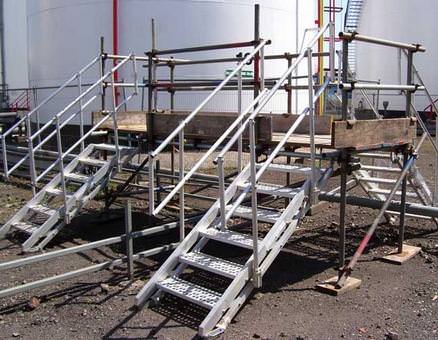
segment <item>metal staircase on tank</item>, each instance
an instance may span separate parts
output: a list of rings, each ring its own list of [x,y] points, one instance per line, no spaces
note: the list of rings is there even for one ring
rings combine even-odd
[[[312,49],[318,40],[331,25],[327,25],[312,40],[294,62],[270,90],[262,88],[262,92],[204,156],[209,155],[221,141],[228,141],[214,161],[218,166],[219,182],[219,197],[211,207],[159,269],[149,280],[136,297],[136,305],[140,308],[149,302],[160,303],[166,293],[202,307],[206,312],[205,318],[199,326],[198,334],[203,337],[216,335],[223,332],[254,289],[262,286],[262,278],[293,233],[298,228],[302,218],[315,200],[316,194],[324,185],[333,172],[332,164],[326,170],[316,167],[316,156],[314,136],[314,107],[318,99],[328,86],[329,79],[314,93],[312,65]],[[255,134],[255,122],[260,112],[303,60],[307,60],[309,95],[309,106],[303,111],[263,162],[257,162]],[[310,154],[310,166],[291,165],[274,162],[283,151],[287,141],[308,114],[311,122],[309,134]],[[248,164],[240,163],[243,168],[227,188],[224,181],[224,161],[226,153],[241,140],[242,134],[249,129],[249,141],[250,159]],[[207,249],[210,242],[216,243],[220,249],[231,246],[246,250],[247,254],[243,261],[227,258],[227,253],[213,254]],[[282,186],[271,183],[262,176],[267,172],[288,174],[295,177],[297,186]],[[259,193],[268,198],[286,198],[288,202],[286,208],[281,209],[263,206],[259,201]],[[206,278],[216,275],[221,287],[212,287]],[[181,124],[170,136],[180,135],[180,143],[185,139],[181,128],[186,124]],[[266,225],[264,237],[260,235],[259,224]],[[158,208],[154,210],[153,203],[149,202],[152,215]],[[250,225],[250,233],[241,226]],[[182,186],[188,175],[179,181]],[[154,158],[156,153],[151,153],[149,157]],[[182,189],[175,187],[175,192]],[[240,223],[242,219],[247,223]]]
[[[350,32],[356,32],[358,30],[364,4],[364,0],[349,0],[345,16],[345,31]],[[356,69],[356,54],[357,50],[355,40],[350,45],[348,59],[348,63],[352,72],[355,73]]]
[[[117,112],[138,93],[136,85],[132,93],[121,102],[117,103],[116,87],[114,74],[123,66],[132,63],[135,81],[137,83],[137,59],[134,55],[120,56],[117,64],[105,73],[100,63],[106,55],[100,54],[57,89],[53,93],[1,135],[2,145],[2,156],[5,179],[19,168],[28,164],[34,196],[6,223],[0,227],[0,238],[4,238],[11,231],[17,231],[25,235],[26,239],[21,245],[24,252],[42,250],[72,218],[78,215],[85,204],[92,199],[106,186],[108,182],[137,152],[137,148],[120,145],[117,129]],[[77,80],[78,96],[64,107],[43,125],[36,124],[36,128],[32,128],[32,122],[39,122],[38,111],[60,93],[70,87]],[[23,123],[26,127],[27,140],[28,146],[22,156],[10,167],[8,139],[12,136],[15,129]],[[84,112],[87,107],[101,98],[105,103],[105,90],[108,86],[112,89],[110,98],[111,108],[102,107],[102,118],[96,120],[91,128],[86,133],[84,126]],[[114,129],[113,143],[97,144],[89,140],[96,131],[109,122]],[[72,145],[63,145],[62,135],[70,122],[79,117],[79,135]],[[101,74],[97,81],[83,89],[82,78],[85,72],[94,68]],[[36,164],[36,154],[42,152],[51,156],[46,166],[37,168]],[[49,182],[37,193],[37,184],[44,180]],[[55,175],[50,179],[46,179],[50,175]],[[52,149],[56,145],[56,152]]]

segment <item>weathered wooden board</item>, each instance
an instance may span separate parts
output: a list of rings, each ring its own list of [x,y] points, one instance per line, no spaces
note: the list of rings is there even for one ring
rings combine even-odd
[[[229,126],[235,121],[237,114],[225,112],[221,113],[217,112],[199,112],[193,119],[184,130],[185,137],[189,138],[205,140],[215,140],[222,135]],[[154,136],[160,138],[165,138],[185,119],[190,112],[158,112],[154,114]],[[140,132],[146,132],[146,112],[121,112],[117,114],[118,128],[123,131]],[[258,119],[258,140],[264,142],[269,142],[272,137],[272,119],[268,116],[263,116]],[[114,124],[109,119],[101,128],[112,129]],[[102,116],[100,112],[95,112],[93,115],[93,123],[97,122]],[[246,131],[244,138],[249,137]]]
[[[332,125],[332,139],[333,147],[337,149],[347,148],[360,149],[367,149],[383,147],[389,147],[411,143],[415,137],[416,133],[416,120],[409,118],[398,118],[394,119],[368,120],[358,120],[353,122],[341,121],[335,121]]]
[[[284,114],[282,115],[272,115],[273,123],[273,132],[287,132],[299,116],[299,115]],[[315,116],[315,134],[320,135],[331,135],[332,124],[333,118],[327,114],[323,116]],[[296,134],[309,134],[309,116],[305,116],[302,122],[300,123],[295,131]]]
[[[308,134],[293,134],[288,138],[287,144],[294,146],[310,146],[310,138]],[[315,135],[315,145],[318,147],[328,148],[332,148],[332,144],[331,135]],[[274,132],[272,138],[272,143],[278,143],[283,139],[285,134],[283,133]]]

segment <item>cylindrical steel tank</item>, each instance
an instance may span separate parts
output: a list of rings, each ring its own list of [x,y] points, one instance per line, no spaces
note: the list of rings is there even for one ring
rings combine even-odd
[[[438,65],[436,61],[438,54],[438,46],[436,42],[436,31],[433,24],[438,16],[438,0],[423,0],[419,2],[408,0],[387,0],[383,1],[364,1],[358,32],[362,34],[408,43],[420,43],[426,47],[426,53],[415,53],[413,61],[434,98],[438,98]],[[356,64],[357,78],[364,80],[379,80],[383,83],[390,84],[406,83],[406,58],[402,55],[400,68],[400,55],[397,49],[357,42]],[[401,111],[405,109],[405,102],[400,93],[381,91],[379,109],[383,111],[383,102],[388,101],[388,111]],[[429,105],[423,93],[416,93],[415,100],[417,109],[421,111]],[[356,102],[361,96],[357,95]]]
[[[151,49],[151,19],[155,18],[157,49],[163,49],[252,40],[254,36],[254,5],[259,2],[261,9],[260,34],[262,38],[271,39],[273,43],[266,50],[266,54],[276,54],[288,52],[295,52],[297,36],[301,42],[305,28],[315,26],[316,10],[315,1],[251,0],[119,0],[117,24],[118,28],[119,54],[135,53],[140,56],[146,51]],[[113,1],[91,0],[27,0],[27,6],[29,65],[29,81],[31,87],[55,86],[60,84],[98,54],[100,35],[105,38],[106,51],[113,52]],[[212,64],[177,68],[176,78],[200,77],[205,78],[224,78],[226,70],[232,68],[236,64]],[[178,92],[175,98],[176,102],[175,109],[186,110],[195,108],[207,94],[190,92],[183,93]],[[216,110],[236,111],[236,94],[220,93],[216,99],[206,108],[211,111]],[[45,121],[65,103],[74,98],[75,92],[61,96],[41,112],[41,122]],[[178,55],[174,57],[198,59],[208,57],[234,56],[239,50],[219,51]],[[268,63],[266,77],[279,76],[282,71],[286,70],[286,61]],[[283,113],[286,108],[286,94],[282,92],[268,109]],[[121,71],[119,77],[129,82],[131,71],[125,73]],[[97,74],[83,79],[83,83],[96,81]],[[128,108],[134,110],[139,108],[139,100],[135,100]],[[299,30],[297,34],[294,23],[299,17]],[[139,68],[142,77],[147,75],[146,69]],[[43,91],[39,98],[47,96],[51,91]],[[300,12],[296,13],[296,1]]]

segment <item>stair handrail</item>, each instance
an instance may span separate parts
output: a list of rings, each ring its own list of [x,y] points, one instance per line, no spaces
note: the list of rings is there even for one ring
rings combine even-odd
[[[24,123],[25,123],[28,130],[28,143],[30,143],[31,125],[31,117],[36,116],[39,122],[39,110],[56,96],[60,93],[66,88],[74,81],[81,78],[81,76],[98,62],[99,62],[102,56],[99,54],[80,70],[73,75],[59,87],[43,100],[33,109],[27,113],[15,123],[6,131],[0,135],[2,146],[2,151],[3,171],[5,178],[9,178],[9,175],[13,172],[26,161],[29,157],[29,153],[28,153],[10,169],[8,168],[7,151],[6,138],[17,128]],[[40,125],[36,128],[40,129]]]
[[[294,62],[276,83],[253,113],[238,130],[221,152],[216,160],[220,162],[218,164],[220,207],[220,229],[224,230],[228,221],[249,192],[251,192],[252,212],[252,245],[253,261],[252,265],[254,282],[255,286],[261,286],[261,278],[260,265],[258,255],[259,250],[258,239],[257,193],[257,182],[287,142],[289,138],[304,118],[307,112],[310,117],[310,125],[311,167],[312,167],[311,188],[310,192],[313,200],[316,180],[316,161],[315,157],[316,151],[315,145],[314,116],[314,105],[318,99],[325,90],[332,79],[329,78],[335,73],[330,71],[330,75],[314,96],[314,88],[312,66],[312,49],[323,35],[333,24],[328,22],[314,37],[307,45]],[[279,142],[262,166],[257,171],[256,156],[255,125],[255,119],[261,111],[286,80],[289,75],[295,70],[307,55],[309,99],[309,106],[305,108],[298,118]],[[243,132],[249,123],[250,145],[250,184],[244,188],[239,196],[234,201],[230,209],[226,211],[224,176],[224,164],[223,159],[226,153],[237,140]],[[335,53],[334,49],[330,47],[330,53]],[[330,34],[334,34],[332,28]]]
[[[81,100],[93,90],[98,87],[109,77],[113,77],[115,72],[129,61],[135,59],[133,53],[131,53],[101,77],[85,91],[70,103],[62,110],[57,113],[45,126],[56,124],[56,130],[54,130],[39,144],[32,150],[37,150],[64,127],[73,119],[80,114],[80,110],[72,114],[61,123],[60,119],[67,111]],[[114,114],[136,94],[134,91],[130,96],[125,99],[99,121],[85,134],[81,137],[72,145],[71,145],[67,151],[63,152],[61,147],[58,151],[61,155],[58,159],[45,169],[36,179],[36,184],[52,170],[62,160],[66,157],[84,141],[97,129],[104,123],[111,118],[114,118]],[[81,106],[83,110],[85,108],[90,104],[98,97],[97,93]],[[39,135],[36,133],[30,137],[33,139]],[[116,148],[118,148],[118,138],[116,138]],[[60,141],[57,141],[58,147],[59,148]],[[114,92],[115,87],[111,86]]]
[[[176,187],[167,195],[165,200],[156,208],[154,194],[155,190],[154,177],[154,162],[156,157],[178,136],[182,147],[180,150],[180,159],[182,165],[183,163],[182,157],[184,157],[184,147],[183,143],[184,135],[184,129],[201,110],[233,77],[259,53],[261,56],[261,63],[262,83],[264,78],[263,74],[264,64],[264,49],[265,45],[270,44],[270,40],[260,39],[258,43],[252,51],[246,55],[246,56],[205,99],[179,124],[157,148],[148,154],[149,159],[148,163],[149,183],[148,193],[149,203],[149,214],[153,216],[159,213],[162,209],[179,190],[183,190],[184,184],[190,176],[184,176],[184,172],[180,165],[180,181]],[[194,173],[193,169],[198,169],[193,167],[192,168],[189,174]]]

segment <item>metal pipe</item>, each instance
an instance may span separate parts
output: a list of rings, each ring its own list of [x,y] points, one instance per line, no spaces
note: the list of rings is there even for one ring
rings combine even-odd
[[[131,281],[133,280],[134,276],[133,248],[132,227],[132,213],[131,200],[128,200],[125,206],[125,246],[126,250],[127,268],[128,276]]]
[[[224,160],[221,156],[220,158],[218,158],[218,168],[219,190],[220,212],[221,231],[225,231],[226,227],[226,222],[225,217],[226,213],[225,194],[225,189],[224,168]]]
[[[158,154],[178,135],[179,131],[185,127],[200,111],[225,85],[228,81],[234,77],[241,68],[243,68],[246,63],[266,44],[266,41],[262,41],[236,68],[232,71],[210,95],[194,110],[185,118],[181,125],[174,130],[152,153],[153,158]]]
[[[351,83],[346,83],[344,82],[339,85],[340,89],[351,90],[356,90],[354,89],[361,90],[359,89],[366,90],[377,90],[400,91],[409,91],[413,92],[418,91],[424,91],[424,86],[418,85],[397,85],[385,84],[377,85],[373,84]]]
[[[223,49],[233,49],[238,48],[256,46],[259,42],[257,41],[245,41],[247,42],[229,43],[221,44],[207,45],[176,49],[160,50],[155,50],[154,53],[156,55],[164,55],[173,54],[186,53],[204,51],[209,51]]]
[[[375,231],[382,218],[386,212],[401,183],[404,179],[408,173],[416,158],[413,154],[407,161],[400,175],[391,191],[387,197],[380,210],[378,215],[369,229],[366,235],[361,242],[358,248],[350,261],[347,266],[342,268],[338,281],[335,285],[342,287],[350,274],[353,268],[362,254],[364,250]],[[424,133],[421,139],[417,146],[417,150],[420,148],[426,137]]]
[[[425,52],[426,50],[422,45],[418,44],[408,44],[395,41],[388,40],[372,37],[350,32],[339,32],[339,38],[346,41],[352,41],[354,40],[364,42],[392,47],[400,48],[408,51],[415,52]]]
[[[184,185],[181,186],[179,193],[179,202],[180,208],[179,206],[180,229],[180,242],[184,241],[185,236],[184,213],[185,206],[184,193]],[[183,182],[184,178],[185,167],[184,160],[184,130],[182,129],[179,133],[179,175],[180,183]]]
[[[310,199],[311,205],[316,204],[317,197],[315,196],[316,182],[316,161],[315,156],[316,152],[315,143],[315,126],[314,109],[313,86],[313,80],[312,57],[312,48],[307,48],[307,57],[308,65],[307,63],[308,75],[308,104],[309,126],[309,130],[311,161],[312,174],[311,181],[311,195]]]

